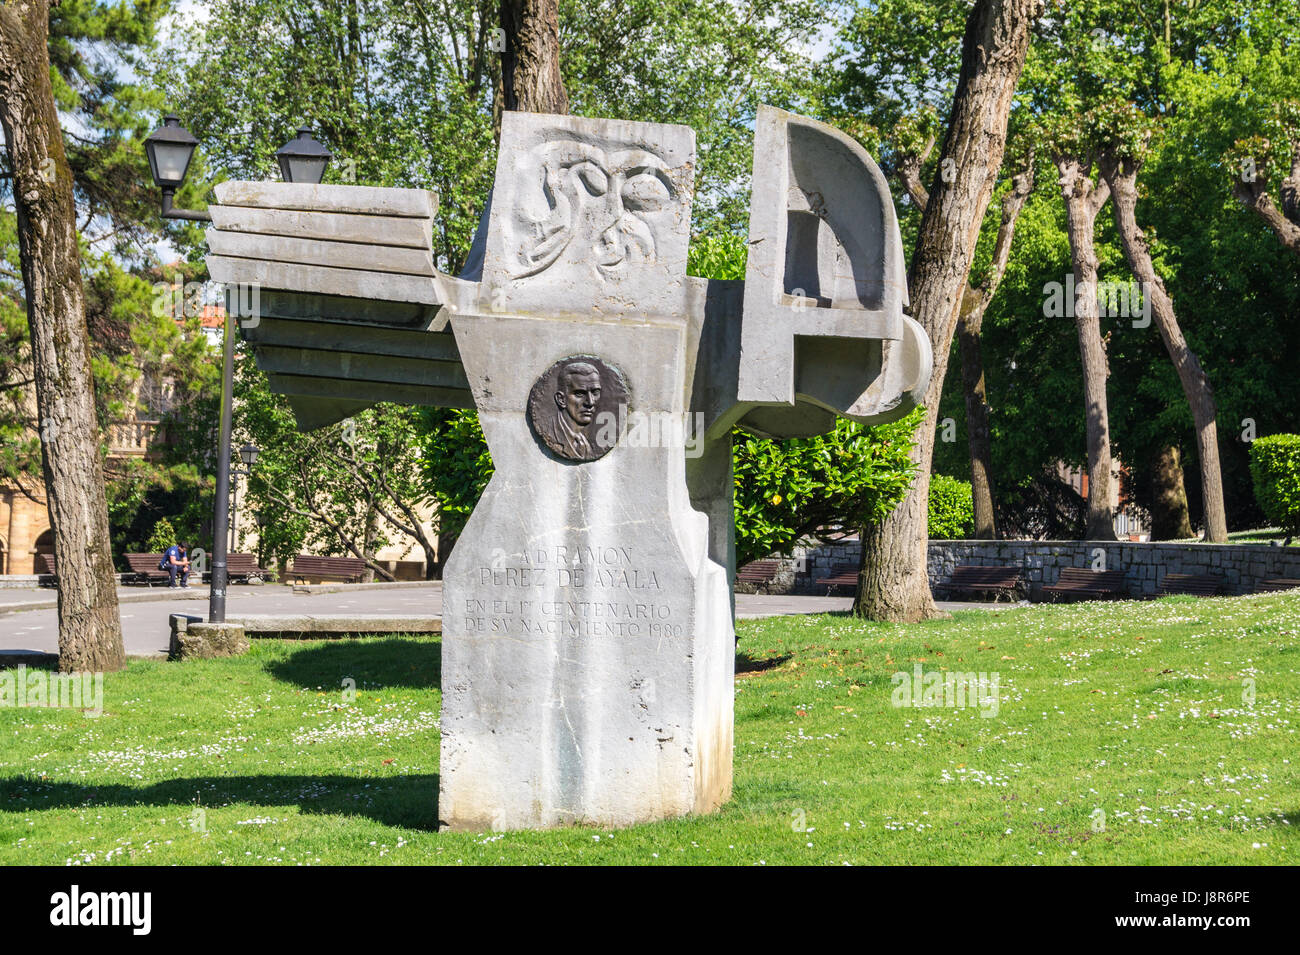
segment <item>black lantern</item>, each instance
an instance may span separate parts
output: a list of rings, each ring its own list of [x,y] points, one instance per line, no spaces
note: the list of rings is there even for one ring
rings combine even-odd
[[[309,127],[300,127],[296,137],[277,151],[276,156],[284,182],[318,184],[322,181],[326,167],[332,155],[324,146],[315,140]]]
[[[255,445],[248,443],[240,448],[240,456],[246,467],[251,468],[256,465],[261,450]]]
[[[178,117],[174,114],[164,116],[164,123],[145,140],[145,147],[154,181],[164,191],[174,191],[183,183],[198,140],[180,125]]]
[[[178,117],[174,114],[166,114],[163,124],[146,138],[144,144],[152,175],[162,194],[161,214],[163,218],[196,221],[212,221],[208,212],[174,209],[173,202],[175,192],[183,183],[193,156],[198,140],[180,125]]]

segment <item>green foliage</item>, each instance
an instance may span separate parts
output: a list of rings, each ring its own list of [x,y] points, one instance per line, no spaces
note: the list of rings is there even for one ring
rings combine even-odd
[[[974,532],[974,517],[972,487],[970,483],[941,474],[931,474],[928,503],[928,535],[930,539],[945,540],[969,537]]]
[[[169,519],[163,518],[156,523],[145,547],[145,553],[162,553],[178,542],[178,536]]]
[[[425,464],[423,478],[430,494],[438,503],[442,534],[449,538],[458,537],[493,473],[493,465],[476,413],[466,410],[421,408],[421,451]]]
[[[1258,438],[1250,445],[1250,466],[1256,499],[1268,521],[1289,533],[1300,533],[1300,434],[1276,434]]]
[[[917,470],[911,458],[913,435],[923,413],[920,408],[899,421],[870,428],[842,419],[831,434],[816,437],[778,441],[735,432],[734,460],[737,564],[777,553],[787,553],[801,539],[848,528],[858,528],[878,523],[904,498]]]

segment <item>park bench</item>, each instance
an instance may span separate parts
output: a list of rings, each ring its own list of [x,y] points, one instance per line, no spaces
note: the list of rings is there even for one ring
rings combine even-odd
[[[780,565],[780,560],[763,559],[750,562],[737,570],[735,584],[746,584],[751,585],[756,589],[763,587],[770,583],[779,571]]]
[[[1173,595],[1177,594],[1201,596],[1217,596],[1223,588],[1224,582],[1223,578],[1217,575],[1171,574],[1166,574],[1157,591],[1157,595]]]
[[[299,554],[294,559],[292,574],[293,579],[304,582],[310,579],[331,580],[339,580],[345,582],[360,582],[368,569],[365,561],[357,558],[343,557],[325,557]]]
[[[127,553],[123,555],[130,569],[122,575],[122,583],[127,584],[136,584],[141,583],[151,586],[155,583],[169,581],[169,575],[167,571],[160,569],[159,565],[163,558],[163,554]]]
[[[1256,592],[1264,592],[1288,590],[1296,588],[1300,588],[1300,579],[1290,578],[1273,578],[1259,581],[1256,588]]]
[[[271,573],[257,564],[255,554],[232,553],[227,555],[227,579],[231,582],[247,582],[251,579],[267,580]]]
[[[846,566],[837,566],[833,568],[830,576],[817,579],[815,582],[817,587],[826,586],[828,597],[836,588],[849,588],[856,592],[859,580],[858,569]]]
[[[1017,567],[963,565],[955,568],[948,580],[940,584],[937,589],[948,592],[992,593],[996,598],[1005,594],[1013,599],[1017,596],[1021,587],[1021,569]]]
[[[1070,598],[1091,599],[1124,598],[1130,596],[1125,580],[1125,571],[1096,571],[1079,567],[1067,567],[1062,569],[1057,583],[1044,586],[1041,590],[1051,598]]]

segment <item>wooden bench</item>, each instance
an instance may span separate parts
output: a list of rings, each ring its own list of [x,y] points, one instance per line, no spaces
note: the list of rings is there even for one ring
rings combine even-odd
[[[1223,590],[1224,578],[1215,575],[1174,574],[1169,572],[1164,578],[1157,591],[1157,595],[1175,595],[1216,596]]]
[[[308,579],[335,580],[346,582],[361,582],[368,568],[365,562],[359,558],[343,557],[325,557],[301,554],[294,557],[292,578],[305,583]]]
[[[1041,590],[1051,598],[1061,597],[1066,598],[1073,597],[1089,599],[1126,598],[1130,596],[1125,580],[1125,571],[1095,571],[1080,567],[1067,567],[1062,569],[1057,583],[1044,586]]]
[[[271,573],[257,564],[255,555],[251,554],[232,553],[227,555],[227,579],[231,582],[246,582],[252,579],[267,580]]]
[[[856,593],[859,581],[859,573],[856,568],[850,569],[843,566],[838,566],[833,568],[831,576],[818,579],[815,582],[818,587],[826,586],[828,597],[836,588],[850,588]]]
[[[170,581],[168,571],[160,569],[159,565],[163,558],[163,554],[125,553],[124,557],[130,570],[122,575],[122,582],[136,584],[141,583],[151,586],[155,583]]]
[[[738,569],[735,579],[735,584],[745,584],[753,586],[756,590],[769,584],[776,575],[780,567],[780,560],[764,559],[750,562]]]
[[[1263,592],[1280,591],[1300,588],[1300,579],[1288,578],[1273,578],[1259,581],[1256,587],[1256,592]]]
[[[1022,571],[1019,567],[963,565],[955,568],[948,580],[938,585],[938,590],[949,592],[993,593],[995,598],[1005,594],[1014,599],[1021,589]]]
[[[35,556],[35,566],[37,575],[47,575],[53,577],[57,577],[55,555],[48,553],[37,553]]]

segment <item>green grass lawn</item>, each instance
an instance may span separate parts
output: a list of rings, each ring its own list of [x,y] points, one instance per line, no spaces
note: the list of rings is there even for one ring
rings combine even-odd
[[[0,863],[405,863],[799,863],[1296,864],[1300,859],[1300,747],[1300,593],[1237,598],[1164,600],[968,612],[922,625],[876,625],[841,616],[790,617],[742,623],[736,698],[735,794],[721,813],[622,830],[578,828],[540,833],[438,834],[433,828],[438,768],[439,644],[399,638],[341,642],[258,642],[245,658],[181,664],[141,661],[107,677],[103,716],[36,708],[0,708]],[[998,714],[983,716],[980,708],[894,707],[892,674],[922,668],[999,674]],[[350,702],[339,687],[350,676],[359,690]]]

